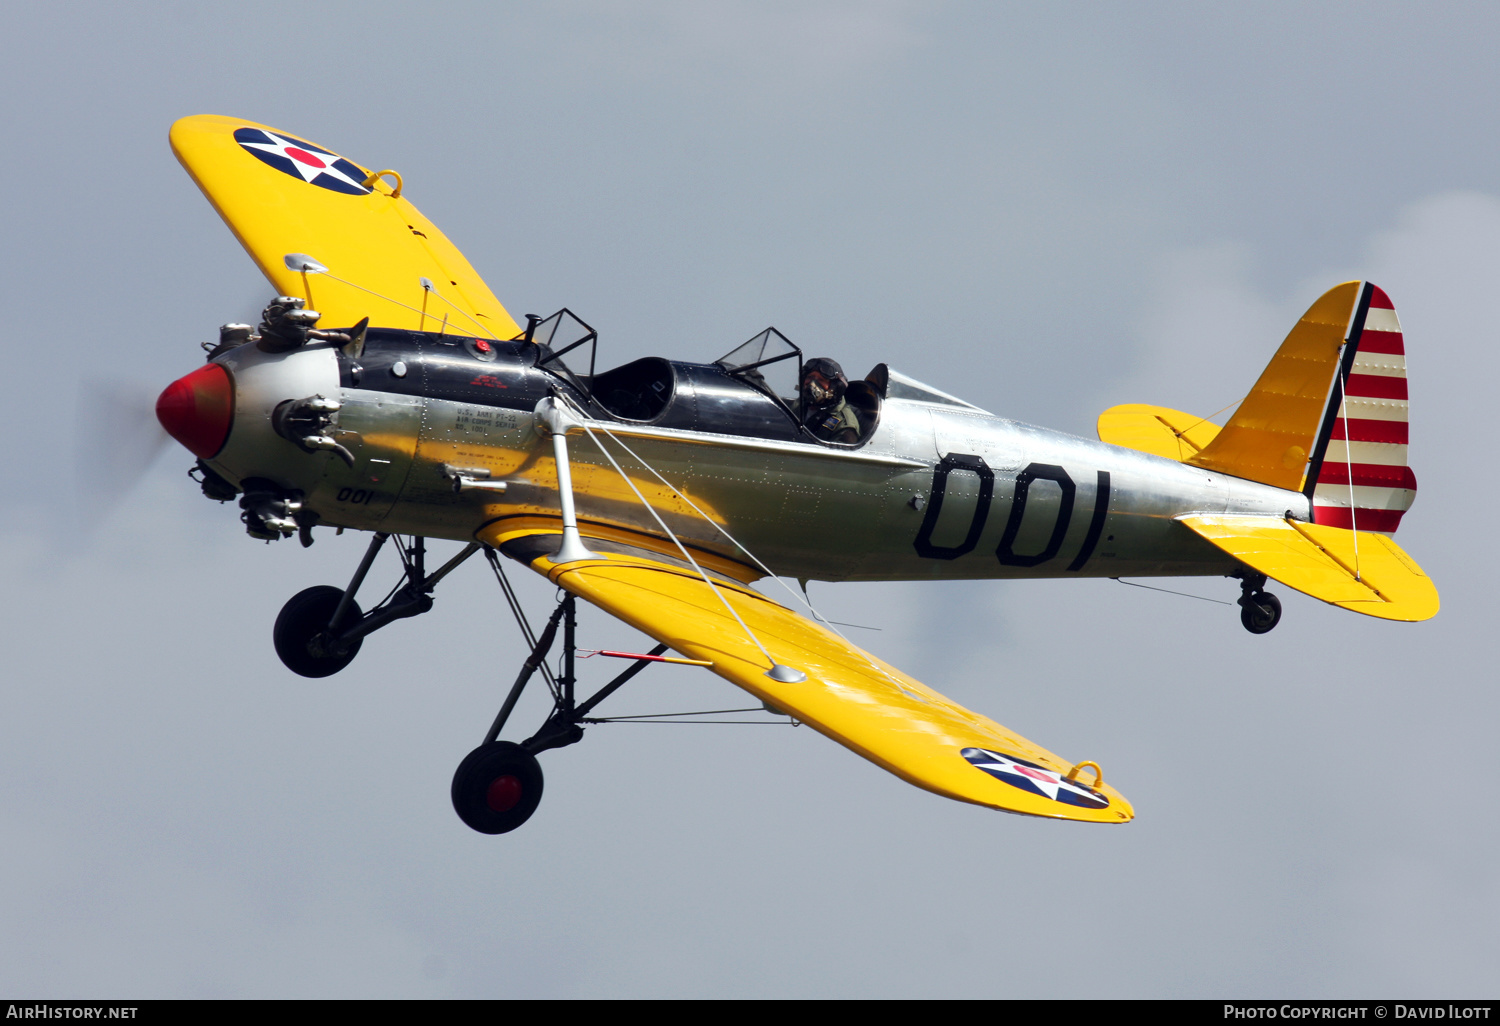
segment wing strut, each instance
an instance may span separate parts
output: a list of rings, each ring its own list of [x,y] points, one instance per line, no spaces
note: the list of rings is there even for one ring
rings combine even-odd
[[[577,422],[556,398],[549,397],[540,401],[536,409],[537,420],[551,435],[556,466],[563,527],[562,544],[555,558],[560,564],[599,559],[597,555],[586,548],[582,542],[578,529],[566,439],[567,430]]]

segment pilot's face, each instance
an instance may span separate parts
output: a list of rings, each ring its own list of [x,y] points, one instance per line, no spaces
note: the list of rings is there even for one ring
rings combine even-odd
[[[817,371],[812,371],[804,378],[803,387],[803,392],[809,402],[815,406],[822,406],[831,401],[834,395],[834,390],[832,384],[824,375]]]

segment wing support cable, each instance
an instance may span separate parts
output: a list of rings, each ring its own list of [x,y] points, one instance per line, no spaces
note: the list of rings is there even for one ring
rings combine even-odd
[[[502,341],[488,326],[482,324],[460,307],[450,301],[426,279],[418,279],[423,289],[423,308],[415,307],[336,275],[319,263],[318,270],[306,265],[300,268],[306,278],[306,274],[321,274],[333,280],[419,314],[425,324],[427,295],[435,295],[462,317],[474,324],[478,331],[497,341]],[[301,254],[288,254],[288,261],[294,256],[301,256]],[[447,313],[443,319],[446,327]],[[307,258],[312,264],[317,262]]]
[[[675,497],[682,501],[728,540],[737,549],[744,554],[767,576],[773,579],[807,609],[815,620],[823,624],[836,635],[861,652],[837,627],[834,623],[819,613],[805,594],[800,596],[751,551],[730,534],[728,530],[708,515],[610,430],[601,424],[599,430],[617,444],[638,463],[673,493]],[[610,462],[637,497],[678,546],[685,556],[687,550],[647,502],[593,431],[588,423],[580,421],[580,425]],[[869,665],[903,694],[925,702],[925,697],[904,687],[874,661],[870,660]],[[707,577],[690,555],[686,557],[707,582]]]
[[[505,595],[507,602],[527,644],[533,650],[537,649],[538,639],[531,627],[517,596],[492,548],[485,546],[484,553]],[[555,700],[560,697],[556,681],[549,667],[543,662],[539,667]]]
[[[580,420],[579,424],[611,464],[643,506],[677,547],[681,554],[720,601],[770,665],[765,675],[781,683],[796,683],[807,679],[805,673],[780,663],[772,657],[766,648],[691,554],[688,549],[641,493],[612,454],[599,440],[587,423]]]
[[[519,746],[533,755],[547,749],[567,746],[582,739],[584,723],[615,722],[614,718],[595,718],[588,715],[603,701],[660,658],[670,647],[659,643],[647,654],[641,654],[623,671],[583,702],[578,702],[575,690],[576,634],[576,596],[568,593],[560,600],[534,644],[485,737],[485,744],[496,742],[528,683],[539,669],[546,673],[545,662],[561,627],[563,637],[561,673],[553,691],[553,710],[541,728]],[[706,715],[710,712],[655,715],[668,717]],[[493,550],[486,549],[487,557],[493,561]],[[724,710],[729,713],[747,710]],[[641,717],[624,717],[628,721]]]
[[[784,721],[686,720],[681,717],[717,715],[758,711],[754,709],[707,710],[682,713],[642,714],[620,717],[592,717],[588,714],[642,671],[657,662],[701,662],[664,656],[670,646],[659,643],[647,653],[617,653],[600,650],[581,650],[576,647],[576,597],[565,592],[539,635],[534,632],[493,548],[484,545],[484,554],[498,580],[530,650],[485,737],[484,744],[496,742],[530,681],[539,670],[548,684],[554,708],[539,731],[520,745],[532,755],[544,750],[569,745],[582,739],[582,724],[619,722],[718,723],[776,724]],[[594,654],[607,654],[632,659],[632,664],[580,704],[575,696],[575,658],[588,658]],[[559,672],[555,679],[546,662],[560,627],[564,635]]]
[[[732,720],[714,719],[710,720],[682,719],[682,717],[766,712],[765,706],[755,707],[674,713],[642,714],[612,717],[585,718],[581,721],[592,724],[601,723],[639,723],[669,725],[691,724],[706,725],[728,724],[736,725],[801,726],[799,722],[789,717],[773,720],[758,719],[754,720]]]

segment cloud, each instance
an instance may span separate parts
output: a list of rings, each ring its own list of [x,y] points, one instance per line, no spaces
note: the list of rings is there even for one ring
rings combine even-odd
[[[1254,285],[1252,252],[1242,244],[1222,242],[1171,250],[1158,260],[1154,279],[1134,333],[1141,339],[1135,371],[1118,383],[1111,382],[1109,403],[1153,403],[1210,417],[1227,404],[1231,410],[1246,393],[1300,311],[1293,312],[1297,299],[1278,301],[1262,294]]]
[[[753,3],[748,0],[672,0],[627,6],[611,3],[573,5],[573,13],[587,20],[577,44],[587,63],[568,72],[596,73],[602,68],[630,79],[704,82],[727,78],[738,81],[742,100],[753,106],[766,102],[777,106],[806,92],[839,94],[870,77],[882,75],[923,37],[918,25],[927,12],[923,5],[895,0],[867,3],[827,0],[799,3]]]

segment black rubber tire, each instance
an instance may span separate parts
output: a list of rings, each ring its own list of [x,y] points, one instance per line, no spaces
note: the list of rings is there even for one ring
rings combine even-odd
[[[1253,634],[1264,634],[1270,632],[1280,621],[1282,610],[1281,603],[1275,595],[1267,592],[1261,592],[1251,596],[1244,597],[1240,600],[1242,625]]]
[[[453,778],[451,796],[455,811],[464,823],[477,832],[494,835],[512,831],[528,820],[538,807],[543,792],[543,774],[538,760],[515,743],[497,741],[477,747],[461,762]]]
[[[331,676],[346,667],[360,650],[363,638],[356,640],[342,656],[316,656],[307,648],[313,638],[326,629],[343,595],[343,590],[332,586],[316,586],[295,594],[282,608],[273,627],[273,639],[277,654],[287,668],[303,677],[316,678]],[[356,602],[351,602],[342,621],[347,624],[356,623],[363,614]]]

